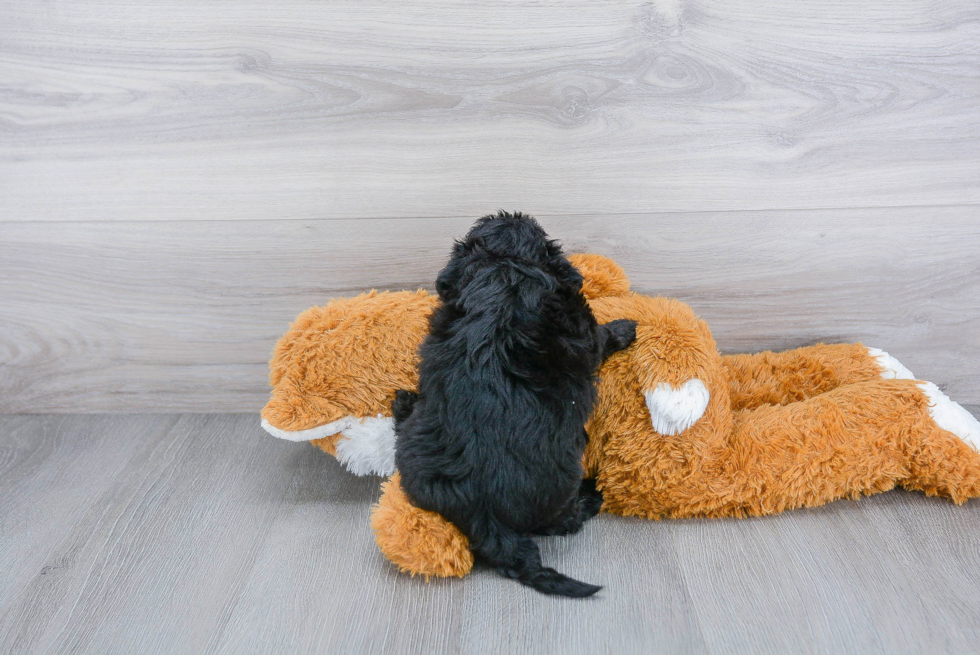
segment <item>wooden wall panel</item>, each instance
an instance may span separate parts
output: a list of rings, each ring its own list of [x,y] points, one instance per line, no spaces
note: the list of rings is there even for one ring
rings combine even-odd
[[[543,214],[740,210],[980,203],[980,15],[975,0],[872,2],[778,0],[761,5],[754,0],[493,1],[489,2],[351,0],[212,3],[187,0],[132,2],[6,0],[0,10],[0,216],[8,220],[221,220],[473,216],[501,205]]]
[[[105,411],[256,411],[266,402],[266,361],[274,343],[297,313],[309,306],[369,289],[428,287],[446,258],[452,239],[465,233],[472,219],[468,218],[286,221],[0,223],[0,412]],[[639,292],[676,296],[691,304],[710,324],[724,351],[789,348],[819,341],[863,341],[893,353],[920,376],[945,386],[952,397],[965,403],[980,403],[980,217],[975,206],[846,210],[742,212],[541,217],[543,225],[571,251],[593,251],[612,256],[623,265]]]
[[[781,348],[819,340],[865,340],[885,348],[968,402],[979,402],[977,228],[980,216],[980,10],[969,0],[872,3],[729,0],[493,1],[485,2],[348,0],[216,3],[187,0],[9,1],[0,7],[0,411],[253,410],[264,403],[265,358],[293,316],[307,306],[371,287],[398,288],[429,284],[452,239],[479,215],[501,206],[535,213],[572,248],[610,253],[624,264],[641,290],[681,296],[708,318],[725,350]]]

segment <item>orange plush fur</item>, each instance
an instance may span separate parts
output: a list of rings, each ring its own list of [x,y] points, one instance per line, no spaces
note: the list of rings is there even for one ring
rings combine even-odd
[[[392,560],[402,571],[416,575],[443,577],[461,577],[471,570],[474,558],[468,546],[468,539],[451,523],[443,519],[439,514],[419,508],[413,505],[400,485],[400,475],[396,473],[381,485],[384,502],[374,506],[371,517],[371,526],[379,544],[384,544],[382,552],[395,554]]]
[[[303,312],[276,345],[270,365],[271,399],[262,411],[262,418],[276,428],[287,431],[304,431],[351,416],[361,418],[390,414],[395,389],[416,389],[418,382],[418,347],[428,330],[428,319],[439,298],[423,290],[415,292],[370,292],[348,299],[337,299],[322,307],[314,307]],[[330,455],[336,455],[336,444],[343,434],[339,432],[311,441]]]
[[[627,350],[611,356],[599,371],[599,400],[587,427],[591,439],[583,460],[587,477],[596,477],[604,496],[603,512],[649,518],[755,516],[888,490],[898,485],[960,502],[980,495],[980,454],[960,437],[937,426],[923,384],[911,379],[884,379],[886,367],[862,345],[819,345],[781,353],[721,356],[706,324],[683,302],[631,293],[627,276],[614,262],[594,254],[571,257],[586,279],[584,291],[600,323],[627,317],[638,322],[636,342]],[[305,312],[278,346],[272,364],[273,398],[262,417],[281,429],[300,430],[348,417],[390,416],[390,402],[398,388],[415,389],[417,354],[436,297],[420,293],[369,294]],[[465,537],[441,516],[415,508],[398,485],[397,474],[386,483],[371,524],[382,552],[403,570],[428,576],[462,576],[470,570],[473,560]],[[699,387],[705,389],[707,403],[692,424],[673,434],[655,429],[651,416],[675,401],[697,399]],[[343,434],[313,442],[331,453]]]

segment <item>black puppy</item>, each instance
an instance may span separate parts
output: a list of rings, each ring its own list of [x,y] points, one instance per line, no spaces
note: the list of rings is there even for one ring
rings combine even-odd
[[[466,534],[476,555],[505,575],[545,593],[582,597],[594,594],[600,587],[575,580],[542,565],[538,548],[529,534],[572,534],[600,510],[602,499],[594,484],[582,481],[581,459],[588,439],[584,426],[596,400],[595,371],[605,357],[628,346],[635,338],[635,321],[622,320],[599,326],[581,292],[582,277],[532,217],[502,212],[479,220],[463,241],[458,241],[436,284],[442,303],[430,318],[430,333],[421,347],[419,394],[399,391],[393,406],[396,425],[396,465],[405,491],[418,507],[438,512]]]

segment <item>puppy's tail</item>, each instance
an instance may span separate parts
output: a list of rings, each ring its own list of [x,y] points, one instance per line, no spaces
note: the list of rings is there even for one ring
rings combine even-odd
[[[504,530],[494,530],[495,534],[479,541],[475,546],[474,550],[482,559],[494,567],[504,576],[515,579],[524,584],[546,594],[580,598],[590,597],[603,587],[582,582],[566,576],[551,568],[543,566],[537,545],[530,537]]]

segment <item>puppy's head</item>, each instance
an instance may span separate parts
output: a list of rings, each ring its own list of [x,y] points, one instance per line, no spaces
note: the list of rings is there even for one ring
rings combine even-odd
[[[577,292],[581,290],[583,277],[566,259],[558,242],[550,239],[544,230],[533,217],[519,212],[510,213],[502,210],[478,220],[463,239],[456,241],[449,262],[439,275],[436,282],[436,289],[443,302],[453,302],[474,273],[476,268],[489,261],[505,259],[533,265],[542,269],[556,280],[559,285]]]

